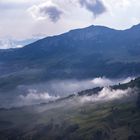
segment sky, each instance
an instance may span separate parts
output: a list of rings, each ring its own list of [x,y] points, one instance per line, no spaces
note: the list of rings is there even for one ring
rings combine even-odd
[[[10,38],[18,40],[24,40],[37,37],[43,37],[55,35],[63,33],[68,31],[72,29],[81,28],[92,25],[101,25],[117,29],[125,29],[129,28],[133,25],[140,23],[140,0],[0,0],[0,39],[6,38]]]

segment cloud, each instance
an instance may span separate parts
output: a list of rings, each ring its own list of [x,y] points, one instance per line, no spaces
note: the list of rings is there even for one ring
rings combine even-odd
[[[36,104],[52,101],[53,101],[59,98],[68,96],[72,94],[75,94],[81,91],[94,88],[97,87],[107,87],[111,85],[115,85],[119,83],[123,83],[131,81],[132,78],[120,79],[110,79],[103,77],[98,77],[96,78],[84,80],[76,80],[72,79],[66,80],[54,80],[43,83],[31,85],[19,85],[16,90],[12,91],[9,91],[15,93],[15,96],[14,94],[10,94],[7,99],[7,96],[3,94],[0,95],[0,107],[8,107],[19,106]],[[125,95],[122,93],[126,93],[126,92],[119,90],[116,91],[109,88],[103,88],[105,89],[100,92],[100,95],[87,96],[83,96],[83,98],[78,98],[81,102],[96,101],[111,99],[117,98],[115,96],[119,97],[121,96],[120,94]]]
[[[104,6],[103,2],[102,2],[99,0],[79,0],[80,5],[85,8],[89,11],[96,17],[105,12],[106,10],[105,6]]]
[[[41,93],[34,89],[31,89],[29,90],[27,95],[20,95],[19,98],[19,102],[17,104],[20,106],[26,105],[37,104],[45,102],[46,103],[50,101],[56,101],[54,100],[59,99],[59,96],[50,96],[47,92]]]
[[[39,36],[33,36],[32,38],[24,40],[17,40],[10,37],[1,38],[0,41],[0,49],[4,49],[15,48],[21,48],[26,45],[34,42],[37,41],[37,40],[42,38],[41,35]]]
[[[0,39],[0,49],[4,49],[15,48],[21,48],[23,46],[21,44],[17,44],[15,41],[8,39]]]
[[[122,79],[109,79],[105,77],[96,77],[98,78],[94,78],[91,82],[96,86],[102,87],[107,86],[115,85],[121,83],[119,84],[124,84],[130,82],[130,81],[135,79],[135,77],[129,77]]]
[[[44,34],[47,36],[53,35],[60,34],[72,29],[78,28],[82,28],[90,25],[94,23],[96,25],[102,25],[118,29],[125,29],[130,27],[135,24],[138,24],[140,21],[139,6],[140,8],[140,1],[136,0],[101,0],[95,4],[90,4],[93,3],[98,0],[29,0],[0,0],[0,20],[1,18],[0,27],[0,38],[11,35],[14,39],[24,39],[31,38],[33,34],[40,34],[38,33]],[[57,24],[52,24],[51,25],[50,20],[47,20],[35,21],[39,19],[50,19],[48,15],[49,14],[44,14],[39,12],[40,6],[44,3],[49,1],[51,1],[56,8],[57,9],[62,12],[59,17],[59,22],[55,23]],[[102,15],[102,12],[94,12],[91,7],[93,7],[93,5],[102,5],[97,7],[101,8],[99,7],[105,7],[106,12],[102,16],[98,16],[100,14],[96,14],[97,13],[101,13]],[[99,18],[94,19],[94,17],[92,13],[95,13],[97,17]],[[29,14],[29,13],[36,19],[34,21]],[[105,11],[103,10],[98,10],[97,8],[97,11]],[[27,12],[27,8],[30,11],[30,12]],[[11,21],[12,18],[12,23]],[[16,26],[16,31],[15,29]],[[61,21],[60,20],[61,17]]]
[[[101,102],[110,101],[123,98],[124,99],[125,97],[129,97],[137,95],[136,94],[136,89],[133,89],[129,88],[125,90],[119,90],[121,89],[115,90],[108,87],[104,87],[98,94],[90,96],[86,96],[80,97],[80,101],[81,103],[92,102]]]
[[[99,87],[103,86],[107,86],[112,85],[116,83],[116,81],[103,77],[96,77],[98,78],[94,78],[91,82],[96,86],[101,86]]]
[[[24,93],[28,92],[29,89],[34,89],[38,91],[39,93],[43,93],[45,92],[49,93],[49,95],[57,96],[57,95],[62,97],[65,96],[82,91],[84,90],[93,88],[98,87],[104,87],[114,85],[121,83],[125,83],[131,81],[132,79],[133,78],[117,79],[109,79],[105,77],[98,77],[96,78],[84,80],[77,80],[73,79],[63,80],[54,80],[43,83],[31,85],[29,86],[23,86],[23,85],[18,87],[19,92],[20,91],[24,91]]]
[[[56,21],[60,20],[62,14],[69,12],[70,9],[72,9],[68,6],[67,7],[67,9],[65,9],[64,4],[63,6],[62,2],[67,5],[70,5],[72,4],[72,7],[75,8],[79,8],[79,4],[84,8],[85,8],[89,11],[96,17],[101,14],[105,12],[106,10],[105,6],[104,6],[103,2],[102,2],[99,0],[73,0],[58,2],[54,0],[50,0],[46,2],[38,5],[34,5],[28,9],[28,11],[32,16],[34,18],[37,20],[42,20],[48,18],[53,22],[58,22]],[[77,14],[76,12],[75,14]]]
[[[28,9],[28,11],[32,16],[34,18],[37,20],[41,20],[49,18],[52,22],[56,22],[60,19],[62,14],[63,14],[62,10],[58,7],[59,6],[55,4],[50,1],[43,3],[39,5],[34,5]]]

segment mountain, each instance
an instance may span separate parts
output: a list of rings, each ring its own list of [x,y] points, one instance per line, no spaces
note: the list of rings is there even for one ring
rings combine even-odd
[[[75,96],[70,96],[50,103],[31,106],[27,106],[19,108],[12,108],[8,109],[0,108],[0,139],[5,140],[52,140],[114,140],[140,140],[140,88],[140,77],[126,84],[118,85],[110,88],[110,93],[107,93],[107,100],[101,96],[100,88],[91,89],[91,90],[84,91]],[[117,98],[116,94],[120,96],[119,92],[125,96]],[[110,96],[115,98],[110,100]],[[87,98],[94,99],[88,101]],[[106,94],[105,92],[102,94]]]
[[[0,50],[0,84],[1,90],[13,89],[19,85],[38,83],[54,79],[87,79],[93,77],[104,76],[114,78],[132,76],[136,76],[140,74],[140,25],[136,25],[129,29],[123,30],[117,30],[102,26],[93,26],[93,25],[86,28],[73,30],[63,34],[56,36],[48,37],[35,42],[24,47],[16,49]]]

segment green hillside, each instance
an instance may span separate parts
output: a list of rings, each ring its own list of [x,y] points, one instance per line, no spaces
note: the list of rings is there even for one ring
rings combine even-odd
[[[5,140],[139,140],[140,138],[140,103],[139,105],[140,98],[135,96],[104,102],[90,102],[82,103],[78,102],[77,97],[71,96],[67,98],[46,104],[42,104],[38,105],[19,108],[3,109],[0,110],[0,139]],[[115,86],[114,89],[122,89],[122,87],[128,88],[129,87],[139,87],[140,83],[140,78],[137,79],[127,84]],[[87,90],[84,95],[88,94]]]

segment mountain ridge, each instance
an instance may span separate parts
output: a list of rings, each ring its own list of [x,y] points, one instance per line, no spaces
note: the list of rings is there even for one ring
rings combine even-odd
[[[34,41],[34,42],[24,46],[25,47],[30,46],[28,45],[33,44],[44,39],[56,37],[67,34],[67,33],[74,32],[80,30],[86,29],[97,28],[101,28],[113,30],[118,31],[127,31],[131,29],[133,29],[139,27],[140,29],[140,23],[138,24],[137,24],[125,29],[117,29],[106,26],[100,25],[95,25],[93,24],[86,27],[79,28],[77,29],[73,29],[63,33],[49,36],[45,37],[41,39],[39,39],[36,41]],[[19,48],[10,48],[8,49],[4,49],[5,52],[7,50],[12,50],[21,49]],[[0,50],[4,50],[2,49],[0,49]]]
[[[5,52],[0,52],[0,87],[3,87],[3,85],[12,85],[10,81],[16,81],[14,87],[20,84],[30,84],[38,82],[43,82],[47,80],[56,79],[86,79],[96,77],[100,77],[104,76],[114,78],[121,77],[136,76],[140,74],[140,25],[137,25],[123,31],[111,29],[107,27],[101,26],[90,26],[86,28],[73,30],[63,34],[57,36],[49,37],[45,38],[19,49],[15,49],[9,50]]]

